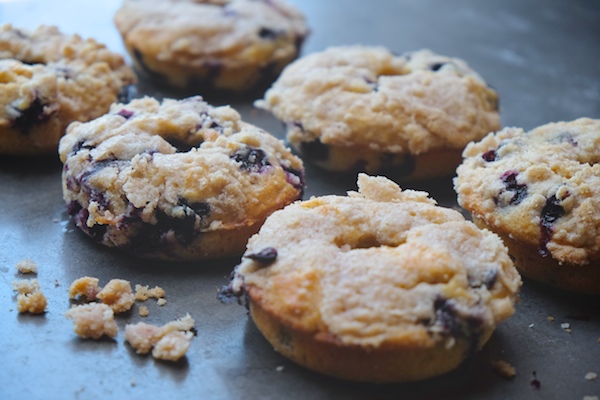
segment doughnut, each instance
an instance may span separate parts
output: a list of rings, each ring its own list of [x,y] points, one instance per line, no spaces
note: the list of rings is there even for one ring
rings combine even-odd
[[[540,126],[528,132],[520,128],[508,127],[496,133],[491,133],[477,143],[468,144],[464,152],[464,161],[458,168],[454,184],[459,204],[470,213],[478,225],[496,232],[504,241],[520,272],[525,276],[548,285],[575,292],[600,294],[600,120],[581,118],[573,121],[551,123]]]
[[[223,91],[228,92],[241,92],[265,89],[279,74],[285,65],[297,57],[304,39],[308,32],[304,17],[297,9],[283,0],[125,0],[115,15],[114,21],[137,68],[154,81],[178,88],[185,88],[205,92]]]
[[[341,46],[310,54],[295,61],[287,67],[261,100],[255,102],[256,107],[270,111],[286,125],[288,143],[306,159],[327,170],[343,172],[365,171],[372,174],[377,173],[393,174],[395,179],[406,180],[423,179],[452,174],[461,160],[461,153],[465,145],[499,128],[498,100],[497,93],[462,60],[438,55],[426,49],[396,56],[383,47]]]
[[[41,26],[31,32],[5,24],[0,29],[0,154],[22,155],[56,153],[59,140],[71,121],[87,121],[100,116],[107,112],[111,103],[118,101],[119,97],[125,95],[136,81],[136,76],[126,64],[121,56],[108,50],[105,46],[92,39],[83,39],[77,35],[66,35],[53,26]]]
[[[179,100],[165,99],[161,102],[149,97],[133,100],[127,104],[113,104],[108,114],[88,122],[71,124],[59,145],[60,158],[63,163],[62,184],[64,200],[76,226],[99,243],[140,257],[179,261],[192,261],[235,256],[243,253],[248,238],[255,233],[269,214],[302,197],[304,186],[304,169],[300,159],[292,155],[282,142],[266,132],[241,120],[239,114],[228,106],[212,107],[198,96]]]
[[[482,347],[490,337],[497,324],[512,315],[521,280],[501,240],[493,233],[479,229],[455,210],[441,207],[424,192],[403,190],[386,178],[358,174],[359,192],[349,192],[348,196],[323,196],[292,204],[269,216],[257,235],[252,237],[240,264],[235,268],[229,290],[248,299],[251,316],[259,330],[277,351],[299,364],[322,373],[344,379],[368,382],[400,382],[430,378],[453,370],[472,352]]]

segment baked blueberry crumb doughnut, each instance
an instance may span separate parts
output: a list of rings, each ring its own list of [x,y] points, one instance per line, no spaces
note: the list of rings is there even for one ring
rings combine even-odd
[[[493,233],[479,229],[455,210],[440,207],[423,192],[402,190],[389,179],[358,174],[359,193],[349,192],[348,196],[323,196],[292,204],[270,216],[257,234],[251,238],[242,261],[235,269],[229,290],[239,295],[247,294],[251,316],[268,341],[283,355],[302,365],[322,373],[345,379],[372,382],[394,382],[424,379],[443,374],[456,368],[470,352],[483,346],[490,337],[497,324],[512,315],[521,280],[501,240]]]
[[[72,123],[59,145],[60,158],[64,165],[62,177],[63,195],[76,225],[85,233],[103,245],[119,248],[136,256],[180,261],[201,260],[242,254],[248,238],[256,232],[269,214],[300,198],[304,188],[304,172],[301,160],[291,154],[281,141],[264,131],[241,120],[239,114],[229,106],[211,107],[199,96],[180,100],[166,99],[161,102],[146,96],[126,104],[113,104],[108,114],[87,123]]]
[[[155,80],[171,86],[205,92],[214,91],[226,91],[237,92],[263,90],[277,77],[285,65],[297,57],[308,30],[303,15],[285,0],[125,0],[115,15],[115,23],[122,36],[126,47],[134,60],[136,67]]]
[[[568,122],[549,123],[527,132],[520,128],[505,128],[465,147],[463,164],[458,167],[454,184],[459,204],[471,213],[475,222],[480,226],[494,231],[503,239],[515,261],[516,266],[523,275],[556,287],[577,292],[600,294],[600,120],[583,118]]]
[[[88,121],[107,112],[111,103],[118,101],[120,95],[136,82],[135,74],[124,62],[121,56],[108,50],[105,46],[92,39],[83,40],[79,35],[65,35],[54,26],[41,26],[31,32],[5,24],[0,29],[0,154],[32,154],[55,153],[60,138],[71,121]]]
[[[426,49],[396,56],[383,47],[341,46],[305,56],[289,65],[261,100],[254,102],[256,106],[270,111],[286,125],[287,140],[303,157],[328,170],[394,174],[394,178],[405,180],[428,178],[452,174],[461,160],[461,153],[465,145],[499,128],[498,99],[496,92],[462,60],[438,55]]]

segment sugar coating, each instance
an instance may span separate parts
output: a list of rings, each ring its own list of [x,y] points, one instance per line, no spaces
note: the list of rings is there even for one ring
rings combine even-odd
[[[25,258],[17,263],[16,266],[17,270],[22,274],[37,274],[38,265],[35,262],[28,258]]]
[[[458,169],[454,184],[459,204],[494,228],[515,239],[539,249],[540,254],[549,255],[559,262],[577,265],[585,265],[600,259],[600,126],[600,120],[583,118],[572,121],[552,123],[544,125],[527,132],[520,128],[506,128],[496,133],[492,133],[476,143],[469,144],[463,153],[464,161]]]
[[[500,239],[492,232],[479,230],[455,210],[440,207],[423,192],[404,190],[388,179],[360,174],[358,180],[359,192],[349,192],[348,196],[324,196],[293,204],[269,217],[258,234],[251,238],[245,256],[236,268],[232,287],[234,291],[244,291],[265,310],[291,329],[307,332],[326,332],[343,344],[376,347],[387,345],[429,348],[441,343],[450,348],[458,337],[478,338],[481,347],[497,324],[512,315],[521,280]],[[269,264],[255,260],[250,256],[268,248],[276,248],[277,258]]]
[[[198,96],[180,100],[165,99],[161,102],[146,96],[126,104],[114,104],[108,114],[90,122],[72,124],[60,142],[59,151],[63,164],[63,197],[78,227],[102,244],[123,249],[137,255],[179,260],[209,258],[218,251],[220,256],[243,252],[235,241],[245,245],[244,235],[252,234],[270,213],[301,197],[304,189],[304,172],[301,160],[291,154],[281,141],[264,131],[241,120],[239,114],[229,106],[211,107]],[[217,243],[216,235],[229,235],[224,243]]]
[[[99,282],[99,279],[94,277],[85,276],[77,279],[70,284],[69,293],[69,297],[72,299],[79,297],[85,297],[85,301],[91,301],[95,300],[98,294],[102,288],[98,286]]]
[[[121,279],[111,279],[97,295],[96,297],[111,308],[116,313],[120,313],[130,310],[135,301],[135,296],[133,292],[129,281]]]
[[[496,92],[462,60],[438,55],[428,50],[422,50],[397,56],[382,47],[352,46],[339,46],[305,56],[289,65],[265,95],[264,99],[254,104],[270,111],[287,125],[288,139],[295,147],[317,140],[326,145],[394,153],[420,154],[438,148],[461,148],[471,141],[479,139],[491,131],[499,128]]]
[[[40,314],[46,312],[47,300],[41,289],[37,279],[33,279],[31,280],[21,280],[13,281],[12,284],[13,290],[17,291],[17,309],[19,313],[23,313]]]
[[[115,16],[115,23],[123,38],[125,45],[140,69],[148,72],[151,76],[181,87],[189,85],[235,90],[245,90],[257,84],[268,75],[272,80],[282,68],[297,56],[304,38],[308,32],[303,15],[285,0],[253,1],[247,0],[209,1],[179,0],[175,1],[149,0],[143,1],[125,0]]]
[[[10,154],[55,152],[59,140],[69,123],[76,120],[85,121],[95,118],[107,112],[111,103],[116,101],[123,87],[136,83],[136,77],[121,56],[108,50],[105,46],[92,39],[83,39],[77,35],[66,35],[53,26],[41,26],[32,31],[16,28],[6,23],[0,29],[0,120],[0,153]]]
[[[161,327],[141,322],[139,323],[126,325],[125,332],[125,340],[135,349],[138,354],[145,354],[151,351],[154,358],[166,360],[176,361],[184,356],[188,349],[194,335],[192,331],[195,323],[188,313],[186,316],[174,321],[168,323]]]
[[[118,328],[114,320],[114,312],[108,305],[100,303],[88,303],[90,304],[78,305],[73,307],[64,314],[68,319],[72,319],[74,324],[74,332],[80,337],[85,338],[98,339],[104,335],[114,338],[118,332]]]

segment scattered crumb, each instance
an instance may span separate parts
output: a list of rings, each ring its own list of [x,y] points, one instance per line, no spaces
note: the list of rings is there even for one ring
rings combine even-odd
[[[529,326],[529,328],[533,328],[534,326],[534,325],[532,322]]]
[[[31,280],[20,280],[12,282],[13,289],[18,292],[17,297],[17,309],[19,313],[25,313],[40,314],[45,312],[47,305],[47,300],[41,290],[37,279],[33,279]]]
[[[119,313],[127,311],[131,308],[135,301],[135,296],[131,288],[130,282],[122,279],[112,279],[107,284],[96,296],[99,299],[105,304],[111,307],[115,313]]]
[[[153,357],[164,360],[176,361],[185,355],[191,343],[193,336],[194,321],[188,313],[185,317],[168,323],[161,327],[141,322],[136,324],[128,324],[125,328],[125,340],[135,349],[138,354],[145,354],[152,350]]]
[[[516,375],[516,369],[512,365],[507,362],[503,360],[500,359],[492,362],[492,366],[495,372],[496,372],[502,377],[510,379],[515,377]]]
[[[100,279],[93,277],[86,276],[76,279],[70,286],[69,291],[69,295],[71,299],[78,297],[85,297],[86,301],[93,301],[101,289],[98,285]]]
[[[589,372],[585,375],[585,379],[590,381],[592,380],[596,380],[597,378],[597,373],[593,372]]]
[[[59,287],[60,285],[59,281],[56,279],[55,278],[54,285],[55,287]]]
[[[25,258],[17,263],[16,267],[19,273],[24,274],[37,274],[37,271],[38,267],[36,263],[30,259],[29,258]]]
[[[533,371],[532,374],[532,378],[530,379],[530,383],[536,390],[540,390],[541,386],[541,382],[537,379],[537,375],[535,371]]]
[[[131,387],[135,387],[137,384],[136,380],[132,378],[130,382]]]
[[[54,219],[53,217],[52,222],[57,223],[59,222],[59,219],[55,218]]]
[[[159,299],[165,296],[165,292],[163,288],[156,286],[150,290],[148,285],[144,286],[139,284],[135,284],[135,299],[139,301],[145,301],[149,298],[154,298]]]
[[[600,345],[600,336],[597,340],[597,344],[598,342]]]
[[[550,316],[549,317],[548,315],[547,320],[551,322],[554,321],[554,317]]]
[[[570,323],[561,323],[561,328],[564,329],[569,329],[570,327]]]
[[[147,317],[149,315],[149,311],[147,307],[142,305],[142,306],[139,307],[139,315],[142,317]]]
[[[164,306],[167,302],[167,300],[163,298],[159,298],[157,301],[157,304],[160,306]]]
[[[565,329],[566,334],[567,333],[571,333],[573,331],[570,329]]]
[[[589,396],[587,395],[583,397],[583,400],[599,400],[598,396]]]
[[[73,319],[74,323],[74,332],[81,337],[86,338],[98,339],[104,335],[114,338],[117,335],[118,329],[114,319],[114,312],[108,305],[99,303],[90,303],[87,304],[75,306],[68,310],[65,314],[67,318]]]
[[[284,366],[277,366],[276,369],[277,372],[283,372],[285,368]]]

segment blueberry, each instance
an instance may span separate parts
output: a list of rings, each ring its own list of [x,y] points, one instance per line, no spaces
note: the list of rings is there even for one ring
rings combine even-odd
[[[304,170],[297,170],[290,167],[282,167],[286,174],[286,181],[290,184],[296,189],[300,191],[298,197],[300,200],[303,196],[306,185],[305,180]]]
[[[85,144],[85,141],[78,141],[73,147],[71,151],[71,154],[74,154],[80,151],[80,150],[85,149],[90,150],[94,148],[94,146]]]
[[[427,320],[421,321],[424,323],[428,323],[428,325],[435,325],[441,327],[444,333],[457,337],[460,336],[473,339],[476,338],[484,321],[482,317],[474,315],[461,316],[456,309],[455,302],[440,296],[434,300],[433,309],[434,307],[434,321]]]
[[[528,193],[527,189],[527,185],[523,184],[519,184],[517,181],[518,172],[514,171],[508,171],[503,174],[501,178],[504,183],[506,190],[513,192],[513,195],[509,202],[510,205],[518,205],[527,197]]]
[[[565,209],[559,204],[560,200],[557,199],[555,195],[554,195],[547,199],[545,204],[541,212],[540,228],[541,232],[539,248],[539,254],[545,257],[551,254],[550,253],[546,246],[549,243],[554,232],[553,226],[557,219],[565,215]]]
[[[271,165],[267,158],[266,154],[263,150],[246,146],[240,149],[234,153],[231,157],[235,162],[241,163],[241,168],[249,172],[262,172],[264,168]]]
[[[315,161],[326,161],[329,157],[329,148],[325,145],[318,138],[314,140],[309,142],[302,142],[300,146],[300,151],[307,159]]]
[[[276,249],[272,247],[266,247],[257,253],[253,253],[245,255],[245,257],[249,258],[262,264],[267,265],[271,264],[277,259],[278,253]]]
[[[263,39],[272,40],[276,39],[276,38],[281,34],[271,29],[265,27],[261,27],[258,33],[258,36]]]
[[[482,157],[484,161],[488,162],[492,162],[496,160],[497,154],[495,150],[491,150],[482,154]]]
[[[435,72],[442,68],[446,63],[437,63],[430,65],[430,69]]]
[[[469,286],[473,288],[481,288],[484,284],[487,289],[491,289],[494,285],[497,279],[498,273],[497,269],[486,270],[486,271],[482,273],[478,277],[474,277],[469,275],[468,278]]]
[[[189,203],[184,197],[179,197],[178,204],[187,208],[193,211],[197,216],[202,217],[209,215],[211,208],[208,203],[200,202]]]
[[[16,110],[19,112],[19,116],[14,121],[14,127],[24,134],[28,133],[36,124],[43,122],[49,119],[54,112],[55,111],[48,111],[47,104],[44,104],[39,97],[36,97],[27,109],[23,110]]]

